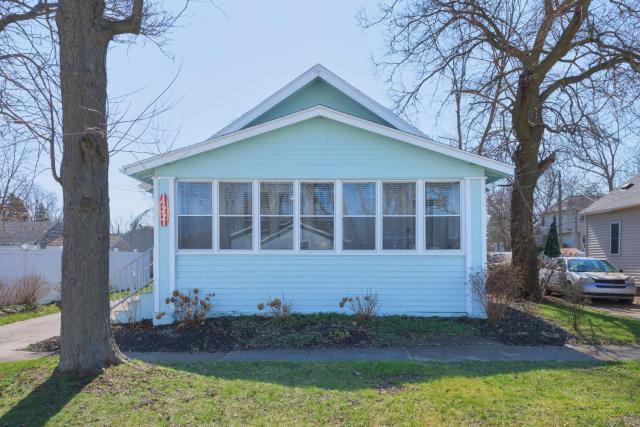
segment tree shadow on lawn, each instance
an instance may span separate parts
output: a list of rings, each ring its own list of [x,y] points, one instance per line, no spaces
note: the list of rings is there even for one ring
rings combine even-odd
[[[81,393],[83,389],[99,376],[99,373],[78,376],[63,374],[59,375],[55,374],[50,375],[45,381],[40,384],[25,397],[8,411],[4,415],[0,416],[0,427],[11,426],[43,426],[54,416],[58,413],[77,395]]]

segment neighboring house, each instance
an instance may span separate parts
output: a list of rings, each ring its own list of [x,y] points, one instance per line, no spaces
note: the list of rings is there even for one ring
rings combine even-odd
[[[588,196],[581,195],[568,197],[562,201],[562,230],[557,229],[561,247],[568,248],[575,248],[581,251],[585,251],[585,244],[586,226],[584,215],[580,212],[589,206],[597,200],[598,196]],[[535,233],[536,246],[544,246],[550,226],[555,220],[558,227],[558,209],[556,205],[542,214],[540,222],[536,228]]]
[[[629,274],[635,276],[636,280],[640,280],[640,175],[633,178],[628,182],[604,196],[582,211],[586,218],[586,252],[587,256],[606,259]]]
[[[62,221],[55,222],[51,221],[4,221],[0,223],[0,246],[24,246],[33,248],[51,246],[59,246],[61,241],[62,227]]]
[[[110,247],[112,250],[127,251],[132,251],[143,252],[152,248],[154,236],[153,227],[149,226],[143,226],[134,229],[122,234],[112,234],[111,237]]]
[[[486,266],[486,223],[485,184],[513,175],[513,166],[431,141],[419,131],[320,65],[316,65],[206,141],[128,165],[122,172],[153,187],[155,206],[154,303],[151,311],[171,311],[165,300],[174,290],[215,292],[214,306],[217,313],[256,313],[256,305],[270,296],[292,300],[296,312],[318,312],[339,311],[338,303],[343,296],[363,295],[369,290],[380,296],[380,314],[444,315],[483,315],[480,305],[474,300],[467,275]],[[155,322],[171,322],[168,315]]]

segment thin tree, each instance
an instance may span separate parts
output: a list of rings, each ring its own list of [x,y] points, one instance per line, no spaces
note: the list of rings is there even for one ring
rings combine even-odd
[[[466,58],[466,90],[470,108],[484,108],[498,91],[497,131],[494,143],[501,148],[500,152],[510,155],[515,167],[511,205],[511,237],[514,266],[522,272],[524,294],[536,298],[540,292],[537,277],[537,256],[533,235],[534,193],[539,176],[552,165],[556,157],[553,135],[578,132],[585,117],[576,107],[579,99],[599,97],[615,100],[618,106],[632,104],[638,95],[640,63],[640,4],[639,0],[601,1],[581,0],[547,0],[539,2],[516,0],[394,0],[383,6],[379,17],[364,21],[365,26],[385,24],[389,34],[386,58],[379,64],[388,70],[391,81],[402,86],[397,93],[397,107],[400,111],[417,100],[420,93],[445,80],[450,63]],[[402,87],[407,74],[411,76],[411,84]]]

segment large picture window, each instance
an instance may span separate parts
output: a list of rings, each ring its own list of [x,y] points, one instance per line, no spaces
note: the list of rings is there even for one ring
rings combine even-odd
[[[300,183],[300,250],[333,250],[334,246],[334,184],[331,182]]]
[[[345,182],[342,187],[343,224],[342,227],[343,232],[342,243],[343,250],[376,250],[376,182]]]
[[[458,182],[452,183],[431,183],[427,182],[425,185],[425,218],[426,250],[449,249],[460,249],[461,242],[460,235],[461,224],[460,219],[460,185]]]
[[[416,186],[415,182],[383,182],[383,204],[382,208],[383,233],[382,250],[416,250]]]
[[[219,215],[219,246],[221,250],[252,250],[252,182],[220,182],[218,187]]]
[[[293,245],[294,235],[293,231],[294,223],[293,217],[294,195],[292,182],[260,182],[260,248],[266,250],[293,250]]]
[[[212,209],[212,184],[209,182],[178,182],[177,187],[177,194],[178,202],[177,206],[178,224],[178,249],[212,249],[213,224]]]

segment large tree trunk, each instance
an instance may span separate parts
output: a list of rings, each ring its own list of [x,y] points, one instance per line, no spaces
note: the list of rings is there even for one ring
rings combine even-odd
[[[99,0],[60,0],[57,16],[60,45],[62,109],[63,113],[63,154],[61,173],[63,193],[64,239],[62,262],[62,290],[61,356],[57,371],[94,371],[118,362],[120,355],[111,332],[109,317],[108,283],[109,267],[109,241],[108,150],[106,134],[106,109],[107,93],[106,57],[109,37],[98,25]]]

